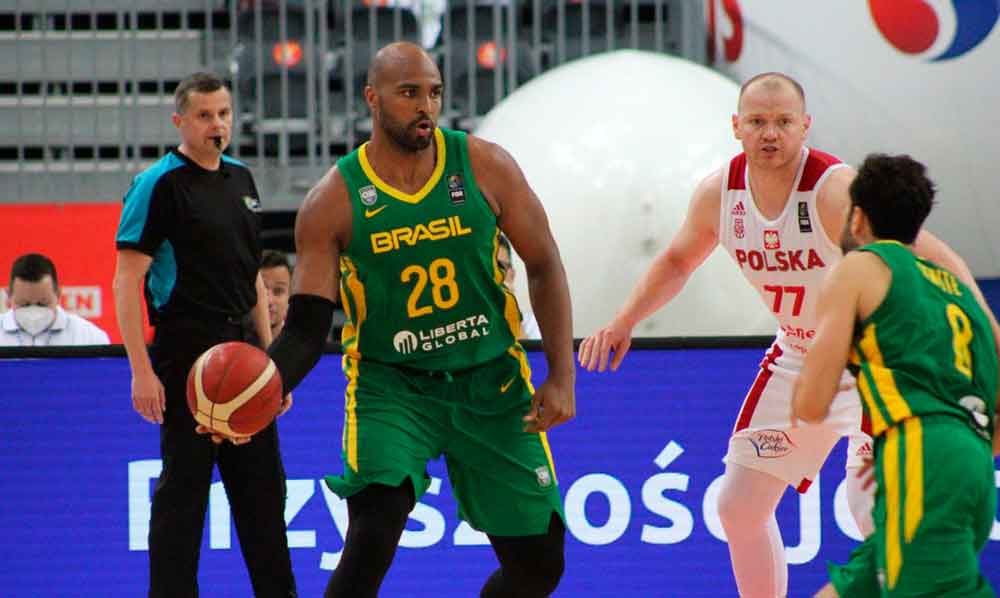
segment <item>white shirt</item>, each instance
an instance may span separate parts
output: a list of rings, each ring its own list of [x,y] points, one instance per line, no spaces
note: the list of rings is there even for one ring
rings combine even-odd
[[[0,316],[0,346],[59,346],[82,345],[106,345],[111,343],[107,333],[91,322],[75,314],[68,313],[60,307],[56,307],[56,319],[50,328],[33,337],[19,328],[12,309]]]
[[[788,357],[803,358],[812,342],[817,324],[816,304],[822,282],[828,272],[841,258],[841,250],[828,238],[820,220],[816,205],[818,191],[831,173],[845,166],[835,157],[811,148],[803,148],[802,157],[792,191],[781,214],[771,221],[759,212],[750,192],[749,174],[745,153],[734,157],[724,173],[719,234],[720,242],[778,320],[777,343]]]

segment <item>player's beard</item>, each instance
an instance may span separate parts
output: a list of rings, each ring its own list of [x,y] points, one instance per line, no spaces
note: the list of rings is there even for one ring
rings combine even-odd
[[[408,124],[402,124],[391,117],[384,111],[379,109],[379,118],[382,128],[393,142],[400,148],[406,151],[415,152],[425,149],[430,146],[433,136],[429,136],[422,138],[416,134],[416,123],[422,120],[430,120],[427,116],[422,116]]]
[[[849,215],[841,235],[840,246],[844,255],[857,248],[861,245],[851,232],[851,219]]]

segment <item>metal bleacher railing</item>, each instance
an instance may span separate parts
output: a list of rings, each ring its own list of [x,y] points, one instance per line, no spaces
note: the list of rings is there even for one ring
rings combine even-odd
[[[173,89],[182,77],[197,70],[214,70],[232,83],[236,119],[231,154],[252,164],[270,209],[293,209],[303,192],[332,161],[368,137],[371,125],[361,92],[368,62],[375,49],[393,40],[406,39],[423,44],[441,65],[446,91],[441,124],[470,130],[491,107],[526,81],[569,60],[621,47],[671,53],[704,62],[705,48],[702,1],[685,0],[170,0],[0,0],[0,109],[0,203],[118,201],[133,176],[177,141],[170,119]]]

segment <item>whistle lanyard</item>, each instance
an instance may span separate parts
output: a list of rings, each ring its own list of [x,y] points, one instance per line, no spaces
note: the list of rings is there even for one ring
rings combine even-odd
[[[32,342],[26,345],[24,342],[22,329],[20,327],[17,329],[18,345],[21,346],[50,346],[53,336],[57,331],[50,328],[46,332],[46,341],[44,345],[40,345],[35,341],[41,334],[35,336],[27,335]]]

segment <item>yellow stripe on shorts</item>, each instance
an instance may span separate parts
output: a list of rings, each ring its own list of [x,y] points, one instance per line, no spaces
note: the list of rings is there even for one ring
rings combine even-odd
[[[546,432],[540,432],[539,436],[551,470],[554,483],[558,484],[558,481],[554,461],[548,440]]]
[[[520,365],[520,374],[526,385],[530,393],[534,394],[535,390],[531,382],[531,373],[529,364],[526,353],[520,345],[515,345],[508,348],[508,353],[517,359]],[[553,481],[558,484],[556,469],[554,464],[554,460],[548,440],[546,432],[540,432],[539,437],[547,459],[553,477]]]
[[[347,456],[347,462],[353,471],[359,472],[358,459],[358,425],[356,411],[356,393],[359,374],[357,360],[345,355],[343,359],[344,370],[348,381],[345,393],[345,419],[343,441],[344,450]]]
[[[904,537],[907,544],[912,541],[922,519],[924,502],[923,487],[922,423],[918,418],[910,418],[904,421],[903,431],[905,447],[905,486]]]
[[[900,490],[899,467],[899,427],[893,427],[886,432],[886,439],[884,448],[883,467],[886,496],[886,529],[885,533],[887,578],[887,587],[892,590],[897,583],[902,563],[902,555],[900,537]]]

